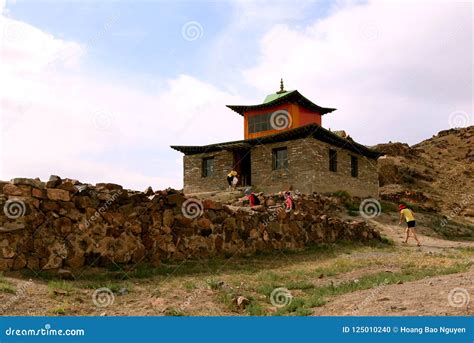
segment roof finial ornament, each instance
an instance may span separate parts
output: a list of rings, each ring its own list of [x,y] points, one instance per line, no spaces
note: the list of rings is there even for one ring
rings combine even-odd
[[[284,88],[283,79],[281,77],[280,84],[280,90],[275,93],[279,94],[287,92],[284,90]]]

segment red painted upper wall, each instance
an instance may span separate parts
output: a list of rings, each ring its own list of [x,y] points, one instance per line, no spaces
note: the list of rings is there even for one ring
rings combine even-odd
[[[310,124],[322,125],[322,115],[319,113],[308,109],[293,103],[288,102],[288,103],[281,104],[276,106],[263,109],[251,110],[244,113],[244,135],[245,139],[251,139],[282,132],[291,129]],[[279,116],[282,121],[274,123],[273,127],[278,128],[265,131],[250,133],[248,131],[248,118],[258,115],[265,114],[271,114],[274,113],[276,114],[272,117],[277,120]],[[286,109],[289,115],[287,120],[284,118]],[[280,127],[279,123],[289,124]]]

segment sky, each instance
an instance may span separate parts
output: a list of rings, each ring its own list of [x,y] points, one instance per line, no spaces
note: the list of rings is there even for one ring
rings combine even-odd
[[[346,131],[359,143],[367,145],[398,141],[415,144],[445,129],[473,125],[473,5],[469,2],[441,1],[256,1],[0,1],[0,179],[7,180],[16,177],[39,177],[45,181],[53,174],[90,183],[111,182],[133,189],[182,187],[182,154],[171,149],[169,145],[199,145],[243,139],[243,118],[224,106],[228,104],[259,104],[269,94],[278,90],[280,77],[284,79],[286,89],[295,89],[320,106],[338,109],[323,117],[323,127]]]

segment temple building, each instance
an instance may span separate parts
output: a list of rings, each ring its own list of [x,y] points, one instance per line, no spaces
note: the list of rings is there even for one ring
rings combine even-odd
[[[184,177],[184,190],[186,194],[210,191],[226,190],[228,186],[226,176],[232,169],[238,172],[239,186],[250,186],[257,191],[274,192],[289,190],[297,190],[303,193],[321,192],[328,193],[342,190],[356,196],[378,197],[378,184],[377,159],[382,154],[352,140],[344,131],[331,131],[322,127],[322,117],[336,110],[334,108],[322,107],[312,102],[296,90],[286,91],[281,80],[279,91],[266,97],[260,105],[226,105],[232,110],[243,117],[244,125],[244,140],[219,143],[202,146],[170,146],[174,149],[183,153]]]

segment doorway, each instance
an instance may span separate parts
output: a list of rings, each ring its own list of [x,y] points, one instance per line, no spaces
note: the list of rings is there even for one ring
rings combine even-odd
[[[249,148],[244,150],[235,150],[233,153],[233,158],[234,170],[238,172],[239,177],[239,181],[238,185],[243,187],[247,186],[251,186],[251,152]]]

